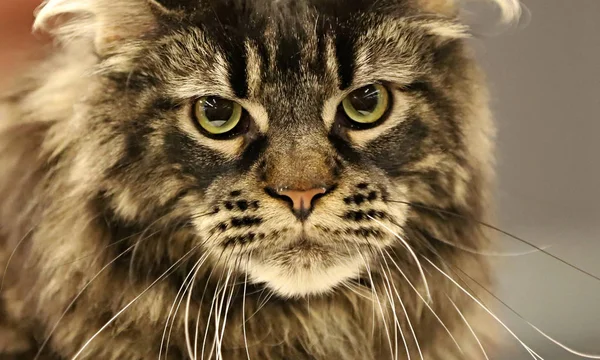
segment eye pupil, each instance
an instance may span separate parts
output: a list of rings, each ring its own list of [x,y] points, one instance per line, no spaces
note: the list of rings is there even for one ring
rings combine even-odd
[[[230,137],[240,133],[238,131],[243,131],[244,127],[238,125],[244,125],[244,111],[240,104],[234,101],[215,96],[209,96],[198,99],[194,106],[194,116],[196,123],[207,136],[219,136],[227,134]]]
[[[382,84],[371,84],[353,91],[344,98],[341,104],[340,111],[344,113],[344,118],[348,120],[347,124],[354,128],[359,127],[365,129],[379,124],[379,120],[383,119],[388,109],[390,104],[389,100],[390,96],[389,91]]]
[[[374,112],[378,106],[379,102],[380,91],[373,85],[369,85],[354,91],[348,97],[349,101],[356,111],[364,115],[367,115]]]
[[[213,126],[220,127],[224,125],[232,118],[234,111],[234,102],[220,98],[216,97],[207,97],[203,103],[203,107],[204,113],[207,119]]]

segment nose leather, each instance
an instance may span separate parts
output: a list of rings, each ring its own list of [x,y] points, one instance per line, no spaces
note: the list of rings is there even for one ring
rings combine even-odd
[[[295,211],[303,212],[312,208],[312,201],[316,196],[325,194],[328,190],[325,188],[314,188],[307,190],[282,190],[276,192],[281,196],[286,197],[292,201],[293,207]]]

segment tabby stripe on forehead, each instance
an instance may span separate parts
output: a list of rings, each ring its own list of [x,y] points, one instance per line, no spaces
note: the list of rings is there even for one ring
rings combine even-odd
[[[340,89],[344,90],[348,88],[352,85],[356,66],[355,59],[355,45],[353,39],[346,34],[343,33],[343,29],[340,29],[341,33],[335,37],[335,54],[338,65],[338,75],[340,83]]]
[[[299,43],[305,37],[300,34],[295,34],[297,37],[292,37],[288,35],[280,36],[277,46],[277,50],[276,63],[279,71],[286,73],[298,74],[300,71],[302,60],[302,55]]]
[[[242,44],[228,44],[225,49],[225,54],[230,68],[229,79],[233,91],[238,98],[246,98],[248,94],[247,67],[247,54],[245,46]]]

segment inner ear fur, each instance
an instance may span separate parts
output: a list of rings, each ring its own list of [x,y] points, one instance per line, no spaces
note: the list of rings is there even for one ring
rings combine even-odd
[[[153,0],[48,0],[37,10],[34,29],[48,33],[59,43],[65,43],[83,39],[93,42],[96,52],[101,55],[109,53],[117,48],[125,42],[139,38],[152,31],[157,27],[157,22],[159,14],[170,12],[161,5]]]

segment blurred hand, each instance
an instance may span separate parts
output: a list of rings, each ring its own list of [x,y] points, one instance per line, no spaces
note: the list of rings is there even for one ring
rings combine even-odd
[[[35,9],[41,2],[41,0],[0,0],[0,81],[1,81],[15,72],[26,58],[41,43],[32,34],[31,30],[34,18],[33,15]]]

